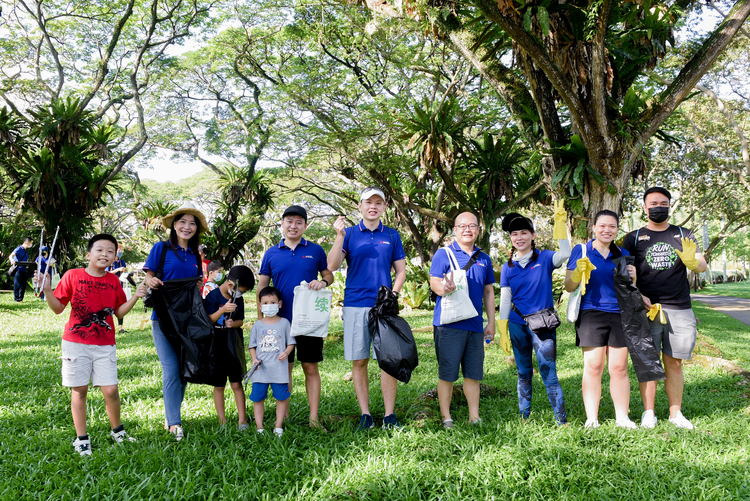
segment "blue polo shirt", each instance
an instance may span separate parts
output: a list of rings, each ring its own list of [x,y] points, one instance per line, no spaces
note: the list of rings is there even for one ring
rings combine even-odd
[[[479,333],[484,332],[482,310],[485,285],[496,283],[491,261],[487,254],[480,252],[476,261],[466,273],[469,293],[473,305],[478,313],[476,317],[448,324],[452,328],[461,329]],[[439,249],[435,254],[431,263],[430,276],[443,279],[443,274],[449,274],[451,270],[448,254],[445,249]],[[459,268],[465,266],[475,252],[481,249],[475,245],[472,254],[465,253],[455,241],[450,246],[455,256]],[[433,326],[441,326],[440,319],[442,307],[442,297],[438,296],[434,313]]]
[[[202,277],[202,267],[192,250],[179,247],[174,252],[165,242],[158,242],[152,248],[143,267],[143,271],[151,271],[155,273],[158,269],[162,252],[167,252],[161,279],[163,281],[174,279],[188,278],[193,277]],[[151,319],[157,319],[155,311],[153,311]]]
[[[29,262],[29,255],[26,248],[21,245],[14,249],[13,254],[15,257],[17,262],[20,261]],[[19,271],[27,272],[27,268],[26,265],[19,265],[16,269]]]
[[[310,282],[318,278],[318,273],[327,269],[327,260],[326,253],[320,245],[307,241],[303,238],[294,250],[287,246],[284,239],[277,245],[270,248],[265,252],[261,264],[259,274],[270,277],[273,286],[281,291],[282,306],[279,312],[280,316],[292,322],[293,312],[294,288],[303,281]]]
[[[217,288],[211,291],[203,300],[204,306],[208,314],[210,315],[216,312],[225,304],[230,300],[224,297],[219,288]],[[231,319],[244,321],[244,300],[236,298],[235,303],[237,306],[236,310],[230,314],[224,314],[217,320],[216,325],[223,326],[227,315],[229,315]]]
[[[374,231],[369,230],[361,220],[358,225],[346,229],[343,247],[348,267],[343,307],[373,307],[376,301],[378,289],[382,285],[392,288],[391,268],[394,262],[405,259],[405,254],[399,233],[395,230],[380,223]]]
[[[506,263],[502,266],[501,277],[501,287],[510,287],[511,291],[512,302],[522,314],[527,315],[553,306],[553,292],[552,273],[555,268],[553,261],[554,252],[549,250],[541,250],[535,261],[528,263],[524,269],[515,260],[512,268]],[[511,309],[509,321],[516,324],[524,325],[527,323]]]
[[[586,292],[581,301],[581,310],[596,310],[613,313],[619,313],[620,309],[614,288],[613,276],[615,267],[612,253],[605,259],[593,246],[593,239],[586,244],[586,254],[588,258],[596,268],[591,274],[590,280],[586,287]],[[567,266],[567,270],[575,270],[577,266],[577,260],[582,257],[582,250],[581,245],[576,245],[572,251]],[[626,249],[619,248],[623,256],[631,255]]]

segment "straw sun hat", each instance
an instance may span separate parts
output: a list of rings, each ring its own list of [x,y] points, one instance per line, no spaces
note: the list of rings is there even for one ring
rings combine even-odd
[[[210,234],[210,233],[205,216],[190,202],[185,202],[183,205],[167,216],[163,217],[162,221],[165,228],[170,229],[173,221],[176,216],[180,214],[189,214],[194,216],[200,223],[199,233],[205,233]]]

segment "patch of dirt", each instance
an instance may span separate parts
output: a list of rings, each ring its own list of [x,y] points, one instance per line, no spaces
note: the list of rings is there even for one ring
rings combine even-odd
[[[694,355],[690,361],[684,362],[689,365],[699,365],[708,368],[719,368],[732,375],[738,376],[742,376],[746,381],[750,381],[750,372],[733,362],[722,358],[703,355]],[[739,384],[747,384],[749,383],[741,381]]]

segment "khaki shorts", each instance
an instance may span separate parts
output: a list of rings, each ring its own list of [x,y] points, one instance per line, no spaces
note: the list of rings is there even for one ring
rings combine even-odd
[[[673,358],[687,360],[691,359],[692,353],[696,343],[697,334],[696,327],[696,320],[692,309],[679,310],[673,309],[662,309],[667,321],[666,325],[661,323],[658,314],[654,320],[650,321],[650,330],[656,349]]]
[[[90,345],[62,340],[62,385],[68,387],[75,387],[88,386],[90,381],[95,386],[104,386],[117,385],[117,358],[115,345]]]

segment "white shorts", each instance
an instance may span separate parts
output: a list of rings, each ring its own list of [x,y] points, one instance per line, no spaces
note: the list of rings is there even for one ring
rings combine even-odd
[[[88,386],[90,381],[95,386],[104,386],[117,385],[117,358],[115,345],[90,345],[62,340],[62,385],[68,387],[75,387]]]

